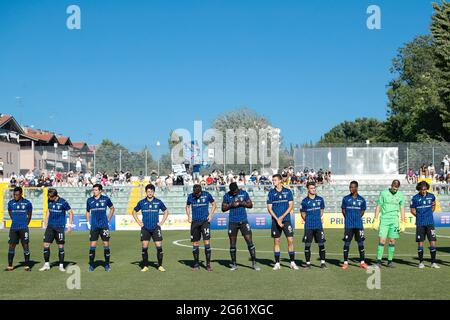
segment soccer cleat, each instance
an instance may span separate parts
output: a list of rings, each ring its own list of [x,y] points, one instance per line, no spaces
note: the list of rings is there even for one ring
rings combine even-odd
[[[107,272],[111,272],[111,267],[108,263],[108,265],[105,265],[105,271]]]
[[[349,264],[348,263],[344,263],[341,268],[344,270],[348,270],[349,268]]]
[[[437,263],[433,263],[431,266],[432,269],[441,269],[439,265]]]
[[[27,265],[24,269],[25,272],[30,272],[31,270],[32,269],[28,266]]]
[[[303,268],[307,270],[310,270],[312,266],[311,265],[310,263],[307,263],[303,265]]]
[[[321,269],[328,269],[328,268],[326,264],[327,263],[321,263]]]
[[[159,272],[165,272],[167,271],[163,268],[165,267],[159,266],[158,269]]]
[[[200,271],[200,265],[197,264],[193,266],[192,270],[193,272],[197,272]]]
[[[141,271],[141,272],[146,273],[144,272],[149,272],[149,268],[148,267],[144,267]]]
[[[66,271],[63,264],[60,264],[59,267],[59,271],[62,272],[66,272]]]
[[[14,267],[10,266],[8,266],[6,270],[6,271],[11,272],[14,270]]]
[[[299,270],[299,268],[295,262],[291,262],[290,267],[292,270]]]
[[[420,269],[425,269],[425,264],[424,263],[420,263],[418,267]]]
[[[238,268],[238,266],[234,263],[230,265],[230,270],[232,271],[236,271]]]
[[[88,272],[94,272],[95,269],[94,266],[90,265],[89,264]]]
[[[207,271],[209,272],[213,272],[213,270],[211,266],[207,266]]]
[[[395,263],[391,261],[392,262],[388,262],[388,266],[387,264],[388,268],[396,268],[396,267]]]
[[[254,262],[252,263],[252,267],[255,271],[259,271],[257,272],[261,271],[261,268],[256,264],[258,263]]]
[[[40,269],[38,270],[41,272],[50,271],[50,269],[51,269],[49,264],[47,263],[45,263],[43,267]]]
[[[280,263],[276,263],[273,268],[274,272],[275,271],[281,270],[281,266]]]
[[[369,268],[368,264],[365,263],[361,263],[360,266],[361,269],[365,269],[365,270],[369,269]]]

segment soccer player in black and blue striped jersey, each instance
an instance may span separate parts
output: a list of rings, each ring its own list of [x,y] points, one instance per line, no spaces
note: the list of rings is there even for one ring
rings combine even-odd
[[[24,271],[31,271],[30,261],[29,238],[29,230],[28,226],[31,220],[33,208],[31,202],[28,200],[23,198],[23,191],[21,187],[16,187],[13,191],[13,199],[8,202],[8,212],[12,222],[9,234],[9,240],[8,263],[7,271],[14,271],[13,262],[15,254],[15,249],[20,240],[22,245],[24,254],[25,264]]]
[[[294,202],[293,195],[291,190],[283,187],[283,180],[281,174],[277,174],[272,177],[272,181],[275,187],[268,194],[267,206],[269,214],[272,216],[272,223],[271,234],[274,241],[274,247],[275,265],[273,269],[276,271],[281,269],[280,259],[281,253],[281,236],[283,231],[287,239],[290,261],[290,269],[297,270],[299,269],[295,262],[294,235],[294,229],[291,222],[291,213],[294,208]]]
[[[305,254],[306,262],[305,269],[311,269],[311,250],[312,242],[315,240],[319,247],[319,254],[321,262],[321,268],[326,269],[327,267],[325,259],[326,259],[325,243],[326,241],[324,233],[322,220],[325,207],[325,203],[323,198],[317,195],[316,186],[315,182],[307,182],[307,188],[308,196],[302,201],[300,210],[302,218],[304,221],[305,234],[303,240],[305,244]]]
[[[440,269],[436,261],[437,247],[436,249],[437,239],[433,214],[436,208],[436,199],[434,194],[428,192],[430,185],[425,181],[423,181],[418,184],[416,189],[419,193],[412,198],[410,207],[412,215],[416,216],[416,239],[418,246],[419,268],[424,269],[425,268],[424,261],[424,245],[427,238],[430,243],[430,247],[429,248],[431,256],[431,268]]]
[[[211,229],[210,224],[213,215],[216,209],[216,202],[210,193],[202,190],[201,185],[195,185],[193,188],[193,193],[188,196],[186,207],[186,213],[188,217],[188,222],[191,223],[191,239],[193,246],[193,250],[194,262],[193,271],[197,271],[200,269],[199,256],[199,252],[200,240],[203,238],[205,248],[206,266],[208,272],[212,272],[211,261],[211,248],[210,244],[211,234]],[[211,203],[211,211],[209,209]]]
[[[138,202],[132,213],[135,220],[141,228],[142,255],[143,261],[143,267],[142,272],[149,272],[148,250],[151,239],[155,244],[157,253],[158,271],[162,272],[166,272],[163,266],[163,249],[162,245],[163,239],[161,226],[162,227],[169,216],[169,212],[164,203],[155,197],[155,185],[150,184],[145,187],[146,198]],[[137,214],[142,211],[142,220],[139,219]],[[163,212],[164,216],[160,222],[160,212]]]
[[[365,235],[362,218],[364,216],[366,209],[366,201],[358,192],[358,181],[352,181],[349,188],[350,194],[344,197],[341,205],[342,213],[345,219],[344,249],[344,264],[342,265],[342,269],[347,270],[349,267],[349,253],[351,242],[354,238],[358,245],[360,257],[360,267],[363,269],[368,269],[368,266],[365,262],[365,247],[364,243],[365,239]]]
[[[260,267],[256,264],[256,251],[252,236],[252,231],[247,216],[247,209],[253,209],[253,204],[247,192],[238,187],[237,183],[234,182],[229,185],[229,192],[224,195],[222,206],[222,212],[229,212],[229,228],[228,232],[230,241],[230,253],[232,262],[230,267],[232,271],[237,270],[236,254],[237,254],[237,237],[239,230],[247,243],[252,262],[252,266],[255,271],[261,271]]]
[[[110,262],[111,253],[110,248],[110,234],[109,223],[114,216],[115,208],[109,197],[102,194],[103,188],[101,184],[97,184],[93,186],[93,196],[87,200],[86,218],[90,225],[90,240],[89,263],[89,272],[93,272],[95,268],[95,257],[98,239],[101,238],[103,242],[105,263],[105,271],[109,272],[111,271]],[[107,209],[110,209],[108,217],[107,213]]]
[[[69,213],[68,233],[72,231],[73,212],[67,201],[59,196],[56,189],[48,189],[48,208],[45,217],[44,225],[46,229],[44,236],[43,254],[44,256],[44,265],[39,271],[43,272],[50,270],[50,245],[55,241],[58,246],[59,268],[60,272],[65,272],[64,264],[65,252],[64,245],[65,247],[65,238],[66,214]]]

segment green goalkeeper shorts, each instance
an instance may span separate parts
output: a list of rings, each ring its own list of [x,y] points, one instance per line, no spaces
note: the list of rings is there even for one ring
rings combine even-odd
[[[379,230],[379,237],[382,238],[387,239],[385,238],[394,239],[399,239],[400,237],[400,233],[399,222],[388,221],[384,222],[381,219]]]

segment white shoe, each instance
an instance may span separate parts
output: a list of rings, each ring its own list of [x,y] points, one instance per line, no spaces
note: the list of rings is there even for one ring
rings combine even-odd
[[[59,266],[59,271],[62,272],[66,272],[65,268],[64,267],[61,263]]]
[[[47,263],[45,263],[43,267],[40,269],[38,270],[41,272],[49,271],[51,269],[49,264]]]
[[[276,263],[274,267],[273,268],[274,272],[275,271],[281,270],[281,266],[280,263]]]
[[[425,269],[425,267],[424,263],[420,263],[419,265],[419,269]]]
[[[438,264],[434,263],[431,265],[431,268],[436,269],[440,269],[440,266]]]
[[[299,268],[296,264],[295,262],[291,262],[290,267],[292,270],[299,270]]]

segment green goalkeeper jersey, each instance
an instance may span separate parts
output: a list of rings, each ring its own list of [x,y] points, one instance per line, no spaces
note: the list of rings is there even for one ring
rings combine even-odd
[[[381,206],[380,218],[385,221],[398,221],[400,213],[400,208],[404,206],[404,197],[403,193],[399,191],[395,194],[391,193],[390,189],[386,189],[381,192],[377,205]]]

